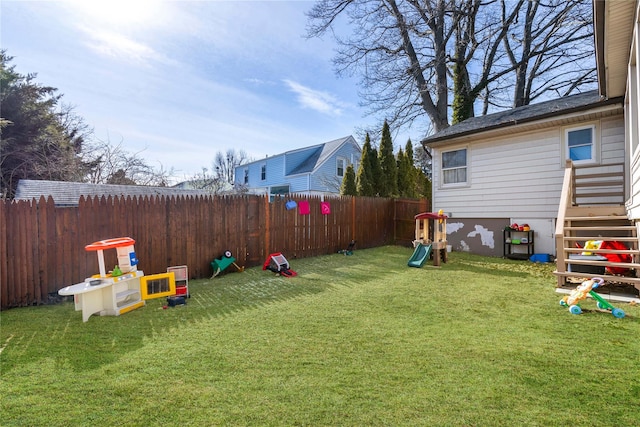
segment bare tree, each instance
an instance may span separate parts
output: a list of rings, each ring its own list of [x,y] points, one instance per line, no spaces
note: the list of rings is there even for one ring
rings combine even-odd
[[[174,170],[166,170],[161,166],[157,169],[147,163],[141,154],[144,150],[132,153],[127,151],[123,148],[123,140],[114,145],[109,141],[96,140],[88,144],[83,152],[83,160],[92,166],[86,176],[88,182],[96,184],[117,184],[159,186],[167,186]]]
[[[211,174],[207,168],[203,167],[200,172],[193,175],[187,179],[189,188],[201,190],[205,190],[215,195],[220,194],[228,190],[229,184],[219,176],[216,174]]]
[[[362,104],[367,106],[369,114],[383,116],[395,130],[427,115],[435,132],[449,127],[451,108],[455,122],[473,116],[476,101],[483,100],[483,114],[493,106],[505,108],[505,98],[513,105],[524,105],[552,91],[554,96],[568,94],[594,82],[595,64],[593,55],[587,55],[592,34],[590,0],[549,0],[543,4],[535,0],[319,0],[308,13],[307,35],[314,38],[331,31],[340,46],[333,61],[338,75],[360,75]],[[347,37],[339,34],[338,22],[346,19],[352,31]]]
[[[213,169],[215,172],[215,176],[222,181],[230,184],[234,184],[234,168],[247,162],[249,158],[246,152],[242,149],[236,152],[236,149],[229,149],[223,154],[220,150],[216,153],[213,165]]]
[[[209,191],[213,194],[232,193],[240,194],[248,192],[246,185],[234,183],[234,168],[249,161],[247,153],[243,150],[228,149],[225,153],[218,151],[215,156],[212,166],[212,173],[207,167],[202,167],[201,172],[195,174],[186,179],[190,188]]]

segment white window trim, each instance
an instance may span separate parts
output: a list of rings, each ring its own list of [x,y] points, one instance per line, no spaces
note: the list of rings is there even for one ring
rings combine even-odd
[[[267,167],[266,163],[262,163],[260,167],[260,175],[261,181],[266,181],[267,179]],[[263,175],[263,170],[264,172],[264,178]]]
[[[339,156],[337,156],[336,159],[336,169],[335,169],[337,178],[338,177],[343,178],[346,172],[346,167],[347,169],[348,163],[347,158]],[[341,175],[338,174],[338,166],[340,161],[342,161],[343,165],[342,170],[343,170],[343,174]]]
[[[469,157],[470,151],[468,146],[462,146],[454,149],[450,149],[444,150],[439,153],[439,159],[440,181],[440,188],[451,188],[468,187],[470,184],[470,166]],[[462,150],[466,150],[466,160],[465,164],[466,174],[466,182],[448,183],[444,183],[444,169],[442,166],[442,159],[444,154],[447,153]]]
[[[592,151],[590,160],[584,160],[572,161],[576,165],[582,165],[599,164],[600,160],[600,143],[599,126],[593,122],[578,126],[566,127],[563,130],[563,146],[564,158],[561,163],[563,168],[565,165],[567,160],[569,160],[569,152],[568,139],[569,132],[582,130],[585,129],[592,129],[592,145],[591,149]]]

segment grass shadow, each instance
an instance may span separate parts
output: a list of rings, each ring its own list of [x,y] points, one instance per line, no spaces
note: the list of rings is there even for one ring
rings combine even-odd
[[[127,353],[141,348],[147,338],[155,337],[168,331],[187,327],[195,322],[202,322],[269,305],[329,291],[336,286],[354,286],[365,281],[379,278],[387,274],[392,274],[402,256],[396,250],[376,249],[357,251],[352,257],[338,254],[295,260],[291,266],[299,275],[289,279],[258,267],[248,268],[243,272],[230,272],[211,279],[189,280],[190,297],[184,306],[166,307],[166,298],[146,300],[146,306],[120,316],[91,316],[87,323],[82,322],[81,312],[74,310],[73,303],[68,301],[57,305],[13,309],[2,313],[2,330],[0,346],[0,369],[4,374],[19,364],[33,362],[52,357],[59,366],[68,365],[78,371],[92,370],[126,357]]]

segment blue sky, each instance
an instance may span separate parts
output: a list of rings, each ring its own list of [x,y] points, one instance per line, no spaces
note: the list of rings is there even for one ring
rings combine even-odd
[[[120,142],[128,152],[139,152],[154,167],[174,168],[176,182],[211,166],[216,152],[232,148],[244,150],[254,159],[351,135],[359,141],[357,129],[373,124],[374,118],[364,116],[364,109],[359,106],[357,80],[335,77],[331,62],[336,44],[329,36],[322,40],[305,38],[306,12],[313,6],[312,1],[177,1],[169,2],[137,0],[20,1],[2,0],[0,4],[1,46],[14,59],[12,63],[21,74],[37,73],[37,82],[57,88],[64,96],[63,102],[75,106],[75,110],[95,131],[96,138],[116,144]],[[423,136],[418,132],[414,135],[404,134],[393,140],[397,146],[404,145],[409,137],[416,143]]]

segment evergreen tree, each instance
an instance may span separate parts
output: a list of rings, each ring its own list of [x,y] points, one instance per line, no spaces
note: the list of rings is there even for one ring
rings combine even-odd
[[[376,148],[370,145],[369,148],[369,153],[368,157],[370,165],[369,164],[370,176],[370,180],[372,188],[372,196],[380,196],[380,192],[382,177],[381,167]]]
[[[409,191],[411,170],[409,169],[409,165],[408,160],[402,148],[400,148],[398,152],[396,161],[397,165],[397,181],[398,195],[401,197],[410,197],[406,195]]]
[[[371,160],[370,160],[372,149],[368,132],[365,137],[365,141],[363,145],[361,157],[356,179],[356,187],[357,195],[370,197],[374,195],[374,192],[372,179]]]
[[[414,154],[411,139],[408,139],[405,148],[405,159],[407,163],[407,168],[408,172],[407,177],[407,186],[404,192],[405,197],[416,198],[418,193],[418,171],[415,166],[414,161]]]
[[[416,180],[416,186],[417,192],[416,197],[423,197],[428,199],[432,199],[432,184],[429,178],[425,175],[423,171],[418,168],[416,168],[417,175]]]
[[[15,71],[15,66],[10,64],[13,58],[7,55],[4,50],[0,50],[0,102],[1,108],[0,133],[2,137],[0,143],[0,196],[13,197],[19,179],[71,180],[78,177],[78,171],[82,171],[86,166],[80,158],[84,137],[80,122],[73,120],[73,116],[69,110],[59,106],[61,95],[53,88],[35,83],[36,74],[21,75]]]
[[[341,195],[346,196],[356,196],[357,194],[356,183],[356,179],[354,169],[352,164],[347,166],[343,179],[340,191]]]
[[[382,136],[379,150],[380,172],[381,170],[380,178],[381,176],[379,191],[379,195],[383,197],[393,197],[398,195],[398,187],[397,183],[398,175],[398,169],[393,151],[393,143],[391,137],[389,126],[385,119],[382,130]]]

